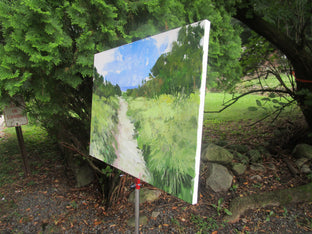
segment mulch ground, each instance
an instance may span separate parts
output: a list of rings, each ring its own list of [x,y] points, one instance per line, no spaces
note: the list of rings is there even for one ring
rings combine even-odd
[[[32,168],[32,173],[30,177],[26,178],[20,173],[21,167],[17,166],[12,173],[16,174],[13,181],[0,187],[0,233],[134,233],[134,227],[130,227],[127,223],[130,218],[134,216],[134,204],[130,203],[127,198],[132,191],[129,186],[134,182],[134,178],[128,176],[122,177],[123,186],[123,192],[115,203],[109,207],[105,206],[102,195],[96,182],[82,188],[77,188],[61,157],[40,157],[40,152],[32,153],[32,149],[28,149]],[[191,205],[181,200],[163,192],[160,198],[152,203],[145,203],[140,205],[140,216],[147,216],[147,224],[140,226],[141,233],[272,233],[305,233],[312,232],[312,203],[300,203],[283,206],[273,206],[247,211],[238,222],[232,224],[223,222],[223,218],[232,198],[240,196],[247,196],[251,194],[298,186],[309,182],[308,178],[304,175],[293,176],[283,159],[287,157],[291,159],[290,150],[276,150],[270,159],[264,158],[267,162],[274,163],[277,169],[273,170],[268,167],[265,173],[257,173],[262,180],[251,179],[256,174],[249,169],[241,176],[234,177],[233,186],[228,192],[216,193],[205,187],[204,170],[200,177],[199,196],[199,202],[195,205]],[[263,139],[268,140],[271,136],[263,134],[262,140],[252,138],[248,140],[250,145],[260,144]],[[10,155],[12,162],[19,162],[20,154]],[[213,135],[214,129],[205,129],[205,133]],[[231,134],[238,134],[232,127]],[[226,137],[233,139],[229,132]],[[142,186],[153,188],[146,183]],[[245,142],[248,137],[238,141]],[[268,128],[262,130],[267,134]],[[270,164],[264,163],[265,166]]]

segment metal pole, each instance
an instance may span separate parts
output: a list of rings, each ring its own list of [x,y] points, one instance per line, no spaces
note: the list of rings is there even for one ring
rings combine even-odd
[[[135,196],[135,233],[138,234],[139,234],[139,199],[140,183],[140,179],[136,179],[136,183]]]
[[[18,142],[20,149],[23,161],[24,171],[26,177],[28,177],[30,171],[27,157],[27,153],[25,148],[23,136],[21,126],[16,126],[15,128],[18,140]]]

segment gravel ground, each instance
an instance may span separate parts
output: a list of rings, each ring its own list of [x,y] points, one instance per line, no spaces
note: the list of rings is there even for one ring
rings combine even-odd
[[[45,146],[43,148],[29,149],[32,173],[27,179],[23,177],[20,154],[11,154],[1,159],[1,163],[5,162],[11,174],[5,182],[0,178],[0,233],[134,233],[134,227],[129,226],[128,222],[134,215],[134,205],[127,200],[131,192],[130,187],[134,180],[131,176],[125,177],[125,188],[118,201],[110,207],[106,207],[96,182],[83,188],[76,188],[72,175],[68,172],[62,159],[55,148],[49,149]],[[217,193],[205,188],[205,180],[201,175],[199,190],[199,203],[193,206],[163,192],[159,199],[151,203],[140,204],[140,216],[142,221],[146,216],[146,223],[140,227],[140,233],[275,233],[312,233],[312,203],[300,203],[283,206],[267,207],[247,211],[238,222],[232,224],[223,222],[223,218],[231,200],[239,196],[246,196],[256,193],[298,186],[308,182],[307,177],[301,176],[294,177],[289,171],[282,158],[275,156],[274,161],[278,169],[274,171],[267,169],[266,174],[262,175],[263,181],[256,183],[249,178],[253,175],[249,168],[242,176],[234,178],[235,187],[226,192]],[[216,207],[220,198],[224,200],[221,205]],[[6,139],[0,140],[1,146],[6,143]],[[143,187],[151,187],[145,183]],[[287,156],[283,151],[283,157]]]
[[[107,209],[101,202],[101,196],[95,183],[81,189],[76,189],[65,171],[64,165],[59,161],[47,161],[37,170],[37,174],[25,179],[19,176],[12,184],[8,184],[0,188],[1,199],[0,204],[0,233],[122,233],[134,233],[134,228],[127,225],[128,220],[134,215],[134,206],[125,199],[120,199],[120,202]],[[198,232],[207,233],[239,233],[308,233],[312,231],[312,203],[293,204],[283,207],[269,207],[248,211],[237,223],[229,224],[222,221],[224,214],[222,209],[219,215],[211,204],[216,204],[220,197],[225,198],[224,208],[231,197],[238,196],[233,192],[218,194],[205,190],[201,181],[201,194],[199,203],[195,205],[190,205],[178,199],[163,193],[159,199],[152,203],[141,204],[141,217],[146,216],[148,222],[140,227],[141,233],[194,233]],[[129,195],[130,191],[126,191],[125,198]],[[129,176],[129,187],[132,180]]]

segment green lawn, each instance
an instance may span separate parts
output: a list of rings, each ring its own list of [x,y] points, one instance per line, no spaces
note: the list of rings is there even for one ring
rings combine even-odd
[[[230,121],[251,120],[255,121],[262,118],[275,110],[274,105],[277,105],[272,102],[266,102],[261,99],[266,97],[259,95],[246,95],[240,99],[230,107],[219,113],[205,113],[204,118],[205,121]],[[210,111],[218,111],[224,107],[224,102],[231,100],[232,96],[233,95],[221,93],[207,93],[205,101],[205,112]],[[283,115],[291,113],[298,113],[299,109],[295,105],[291,105],[293,106],[287,108]],[[257,104],[260,100],[263,107],[259,107]],[[277,101],[283,101],[282,99],[278,98],[273,98]],[[252,111],[249,109],[254,109],[257,108],[257,110]],[[266,109],[262,108],[265,107]]]
[[[41,128],[30,124],[22,126],[23,136],[24,140],[30,167],[32,174],[38,173],[38,169],[42,165],[43,161],[48,160],[52,161],[59,159],[60,157],[55,140],[48,136],[47,132]],[[0,187],[6,184],[11,183],[17,178],[24,176],[23,169],[23,165],[22,158],[19,147],[17,138],[14,127],[4,129],[5,134],[5,138],[0,138]]]
[[[242,93],[255,89],[267,88],[274,89],[278,89],[282,88],[280,83],[276,78],[275,76],[271,75],[269,75],[266,79],[262,78],[259,80],[258,78],[250,79],[242,79],[241,82],[237,83],[235,89],[237,92]],[[281,74],[281,77],[283,81],[288,88],[292,90],[292,84],[294,84],[294,82],[293,78],[289,77],[285,74]]]

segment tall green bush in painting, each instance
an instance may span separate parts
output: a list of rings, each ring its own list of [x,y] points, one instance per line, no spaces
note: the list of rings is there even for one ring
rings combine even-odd
[[[90,155],[100,155],[104,158],[98,158],[99,160],[107,162],[108,164],[112,164],[116,157],[114,146],[117,147],[117,144],[114,138],[112,133],[116,132],[118,122],[118,118],[117,113],[119,105],[119,99],[113,96],[107,97],[99,96],[95,94],[93,96],[92,112],[91,133],[90,145],[91,143],[92,147],[90,150]]]
[[[146,83],[156,81],[157,84],[161,83],[159,94],[170,94],[175,95],[182,92],[188,95],[200,87],[201,77],[202,46],[200,44],[200,40],[203,36],[203,29],[199,26],[186,27],[180,29],[177,42],[174,42],[172,46],[172,51],[162,55],[157,61],[151,70],[151,80]]]
[[[199,100],[198,91],[188,98],[163,94],[156,99],[140,97],[135,99],[129,98],[129,108],[128,115],[134,122],[138,135],[138,146],[143,152],[144,158],[147,163],[147,167],[153,176],[152,184],[169,192],[179,197],[182,197],[190,202],[192,201],[192,197],[193,179],[195,175],[194,167],[197,142],[197,124]]]
[[[119,85],[114,85],[109,82],[104,80],[103,76],[100,75],[94,67],[94,81],[92,103],[92,115],[90,143],[91,146],[90,151],[90,155],[99,155],[102,157],[98,159],[107,163],[111,165],[117,157],[115,151],[117,147],[117,143],[113,134],[117,132],[118,116],[119,103],[118,96],[122,95]]]

